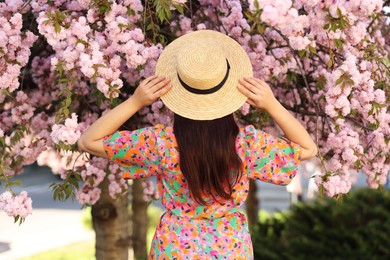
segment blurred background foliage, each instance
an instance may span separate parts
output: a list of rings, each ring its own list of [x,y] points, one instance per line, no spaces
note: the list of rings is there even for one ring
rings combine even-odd
[[[390,259],[390,190],[359,189],[350,193],[341,204],[328,198],[320,198],[313,202],[302,202],[292,206],[290,210],[266,217],[260,217],[259,222],[250,229],[256,259],[375,259]]]

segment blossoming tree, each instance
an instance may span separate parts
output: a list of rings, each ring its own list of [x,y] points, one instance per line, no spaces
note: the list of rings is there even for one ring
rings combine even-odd
[[[108,211],[119,216],[116,221],[126,222],[126,200],[114,200],[127,192],[129,185],[121,178],[122,168],[103,159],[79,153],[76,142],[83,131],[97,118],[131,95],[141,80],[153,74],[156,61],[165,45],[177,37],[193,30],[210,29],[220,31],[234,38],[245,48],[252,62],[255,76],[263,79],[272,86],[275,96],[310,130],[320,149],[318,157],[324,171],[315,179],[322,192],[332,197],[348,193],[354,176],[359,172],[366,175],[369,187],[377,188],[385,184],[390,167],[389,151],[390,117],[388,112],[390,73],[390,31],[383,8],[390,5],[390,1],[340,0],[264,0],[260,1],[210,0],[187,1],[183,0],[118,0],[6,0],[0,4],[0,179],[5,191],[0,196],[0,208],[21,222],[32,212],[32,202],[27,193],[16,194],[11,190],[24,166],[36,162],[40,165],[47,165],[65,181],[60,184],[53,184],[54,197],[58,199],[76,198],[80,203],[91,205],[96,229],[104,225],[103,205],[111,205]],[[158,100],[152,106],[144,108],[124,125],[122,129],[133,129],[157,123],[170,124],[172,113]],[[268,115],[245,104],[236,116],[242,124],[251,123],[261,127],[273,127]],[[145,184],[144,196],[138,192],[142,187],[139,181],[134,181],[133,198],[157,198],[150,183]],[[127,226],[115,226],[123,232],[121,240],[128,238]],[[107,251],[115,245],[97,241]],[[127,243],[122,247],[120,255],[126,257]]]

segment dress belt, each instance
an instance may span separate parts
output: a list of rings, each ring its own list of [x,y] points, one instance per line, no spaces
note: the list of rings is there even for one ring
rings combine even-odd
[[[225,214],[219,217],[206,218],[204,217],[196,217],[198,216],[192,217],[182,216],[175,213],[170,209],[166,209],[166,212],[163,214],[168,213],[169,213],[180,218],[192,219],[197,220],[202,219],[200,220],[214,219],[218,219],[232,215],[237,212],[239,212],[238,208],[236,207],[234,208],[232,208],[226,211]]]

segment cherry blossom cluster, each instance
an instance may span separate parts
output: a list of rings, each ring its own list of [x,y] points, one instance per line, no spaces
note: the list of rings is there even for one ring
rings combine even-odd
[[[291,107],[302,105],[302,98],[313,102],[312,106],[305,109],[303,116],[305,125],[313,133],[317,132],[318,118],[312,115],[321,114],[327,122],[321,127],[326,130],[324,135],[319,137],[319,145],[323,154],[333,154],[326,165],[330,168],[324,171],[323,178],[317,178],[317,184],[324,184],[325,192],[331,196],[349,191],[354,168],[363,170],[367,177],[368,183],[372,188],[384,183],[389,171],[389,143],[386,139],[389,135],[389,115],[384,90],[375,86],[375,82],[382,81],[388,86],[390,80],[384,76],[386,68],[374,60],[367,58],[367,51],[370,47],[379,56],[386,57],[387,53],[384,38],[379,30],[369,33],[369,25],[380,26],[384,20],[372,21],[372,16],[382,10],[383,1],[264,1],[250,1],[250,9],[252,14],[258,13],[263,27],[258,27],[265,32],[248,34],[248,20],[242,18],[240,1],[225,1],[220,5],[215,1],[202,1],[208,8],[204,13],[210,17],[209,21],[195,26],[199,29],[209,28],[216,24],[220,24],[219,31],[228,33],[243,45],[251,59],[255,75],[270,83],[275,94],[282,103]],[[306,88],[286,90],[287,76],[291,72],[306,78],[308,82]],[[332,21],[343,21],[345,27],[330,31]],[[315,89],[315,82],[325,79],[322,87]],[[223,18],[214,16],[218,11],[225,14]],[[191,31],[190,23],[186,22],[184,27]],[[248,111],[242,107],[241,111],[244,115]],[[311,57],[304,52],[313,52]],[[180,21],[186,21],[187,17],[182,17]],[[370,156],[375,150],[377,156]],[[339,176],[336,178],[329,178],[329,176]],[[375,158],[377,163],[372,163]],[[378,140],[375,144],[372,140]],[[329,50],[333,53],[332,57]]]
[[[11,16],[5,16],[6,12],[0,9],[0,83],[0,90],[5,90],[12,92],[19,87],[19,77],[21,73],[21,68],[27,64],[30,54],[31,54],[30,49],[31,47],[38,37],[29,31],[22,31],[22,14],[16,13]],[[0,102],[4,101],[4,96],[0,96]],[[4,8],[11,7],[8,5],[3,5]],[[7,2],[11,4],[11,1]]]
[[[4,193],[0,194],[0,210],[2,210],[6,212],[8,216],[16,217],[19,216],[24,219],[25,218],[30,214],[32,213],[32,199],[28,197],[28,193],[26,191],[22,191],[19,195],[14,195],[9,191],[5,191]]]
[[[108,188],[110,197],[111,196],[114,200],[117,196],[125,194],[128,192],[128,186],[126,180],[122,178],[123,174],[123,170],[118,164],[114,164],[110,163],[108,167],[108,179],[110,182]]]
[[[81,135],[81,131],[79,129],[79,125],[77,122],[77,115],[74,113],[72,113],[71,118],[67,118],[65,121],[64,125],[55,124],[52,126],[52,130],[51,135],[53,142],[57,144],[60,142],[71,145],[76,143],[78,139],[79,139]]]
[[[200,0],[198,8],[184,14],[174,14],[172,20],[159,32],[170,39],[195,30],[212,29],[227,34],[239,42],[247,52],[253,67],[254,75],[269,83],[280,102],[294,113],[317,140],[324,168],[322,175],[316,177],[317,184],[322,186],[327,195],[332,196],[348,192],[358,171],[366,174],[368,184],[374,188],[385,183],[390,169],[389,155],[390,117],[388,110],[389,97],[385,87],[389,85],[388,71],[383,58],[389,55],[389,34],[383,35],[386,20],[379,15],[383,7],[383,0],[320,1],[316,0],[249,0],[249,7],[238,0]],[[31,1],[7,0],[0,4],[0,126],[0,154],[6,154],[0,166],[12,166],[2,172],[11,177],[22,172],[22,166],[36,162],[40,165],[46,165],[65,179],[70,170],[78,172],[85,183],[77,191],[77,198],[82,203],[95,204],[102,192],[98,185],[108,177],[108,191],[113,198],[127,191],[127,183],[121,177],[124,169],[104,159],[86,156],[68,148],[75,145],[79,137],[97,118],[111,109],[113,100],[128,98],[141,80],[153,74],[157,60],[163,49],[163,45],[151,39],[143,15],[147,11],[140,0],[127,0],[113,1],[108,11],[99,10],[98,1],[82,0]],[[131,123],[135,128],[159,123],[172,125],[172,113],[160,100],[138,112],[139,121]],[[261,113],[246,104],[237,113],[238,117],[247,116],[261,122]],[[145,199],[158,198],[151,183],[144,183]],[[29,23],[38,25],[36,30],[23,30],[23,19],[35,19]],[[55,123],[60,109],[69,109],[69,116]],[[184,0],[176,0],[173,5],[194,4]],[[14,199],[24,205],[29,200]],[[30,31],[39,32],[41,38],[35,35]],[[33,46],[35,57],[30,57]],[[0,198],[10,198],[8,193]],[[71,98],[71,102],[65,103],[66,98]]]
[[[153,60],[155,61],[162,49],[162,45],[153,45],[149,46],[145,44],[145,36],[140,28],[136,28],[133,24],[142,17],[138,13],[144,9],[140,1],[123,1],[119,3],[113,2],[110,11],[105,14],[104,18],[104,22],[100,20],[96,10],[90,8],[85,16],[79,13],[71,17],[67,17],[63,22],[65,26],[60,26],[60,30],[58,33],[47,12],[41,11],[37,20],[39,32],[46,37],[47,41],[56,52],[56,56],[51,59],[51,66],[56,67],[60,61],[64,63],[65,69],[69,71],[76,69],[80,70],[82,74],[96,84],[97,89],[101,91],[107,98],[118,97],[119,91],[123,86],[123,82],[120,76],[124,72],[130,73],[148,62],[148,68],[153,67]],[[139,78],[145,76],[149,76],[154,70],[141,73]],[[132,10],[134,14],[129,14],[129,10]],[[86,6],[85,0],[81,6]]]
[[[108,160],[103,158],[93,157],[88,163],[84,171],[83,169],[80,174],[84,182],[82,188],[78,189],[76,197],[79,202],[83,204],[88,204],[92,205],[96,203],[96,201],[100,198],[101,190],[98,186],[104,179],[106,175],[106,171]]]
[[[100,197],[101,191],[100,185],[107,175],[109,182],[108,186],[109,194],[113,199],[120,195],[124,195],[128,190],[127,182],[122,177],[123,173],[123,169],[119,165],[111,163],[105,158],[94,157],[87,162],[84,170],[82,170],[80,174],[83,181],[82,187],[78,189],[76,197],[81,204],[87,204],[92,205],[96,203]],[[65,171],[61,169],[63,179],[66,179]]]
[[[144,181],[143,180],[142,185],[144,189],[144,194],[143,199],[146,201],[158,200],[159,199],[159,195],[158,191],[155,187],[152,181]]]

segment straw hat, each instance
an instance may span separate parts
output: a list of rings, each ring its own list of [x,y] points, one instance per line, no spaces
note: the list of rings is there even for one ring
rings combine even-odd
[[[176,39],[167,46],[159,57],[156,67],[156,75],[160,76],[164,76],[170,79],[173,86],[171,90],[164,94],[161,98],[165,105],[175,113],[187,118],[197,120],[210,120],[220,118],[232,113],[241,107],[247,99],[242,93],[237,90],[238,80],[243,77],[251,77],[253,74],[251,62],[245,50],[234,40],[226,35],[216,31],[206,30],[199,30],[182,36]]]

